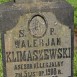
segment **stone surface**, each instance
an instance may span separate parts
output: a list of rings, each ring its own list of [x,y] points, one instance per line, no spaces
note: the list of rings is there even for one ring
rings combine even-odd
[[[57,2],[66,1],[64,0],[14,0],[15,3],[30,3],[43,2]]]
[[[61,0],[58,0],[58,3],[57,1],[47,2],[38,2],[32,3],[18,4],[11,2],[10,1],[9,6],[6,2],[6,4],[2,4],[0,8],[1,12],[0,13],[1,14],[0,19],[0,30],[2,33],[2,42],[3,54],[4,72],[4,77],[73,77],[73,65],[72,67],[73,61],[73,50],[74,46],[73,41],[74,41],[73,36],[74,36],[73,31],[73,10],[71,6],[66,2]],[[28,0],[24,0],[26,1]],[[2,7],[4,8],[1,8]]]

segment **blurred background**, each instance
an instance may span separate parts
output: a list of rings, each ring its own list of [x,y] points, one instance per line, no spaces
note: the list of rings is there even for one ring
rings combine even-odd
[[[68,2],[74,7],[74,77],[77,77],[77,0],[65,0]],[[0,77],[3,77],[3,73],[1,72],[3,72],[2,65],[2,57],[1,44],[1,36],[0,38]],[[0,4],[6,2],[7,2],[12,0],[0,0]]]

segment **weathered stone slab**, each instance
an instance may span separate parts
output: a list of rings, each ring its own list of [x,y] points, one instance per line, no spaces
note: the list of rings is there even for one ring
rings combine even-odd
[[[56,2],[57,1],[54,1],[50,2],[44,2],[19,4],[14,3],[8,6],[11,6],[6,11],[4,7],[2,13],[2,18],[0,24],[1,22],[2,34],[2,43],[3,53],[4,71],[4,77],[73,77],[73,65],[72,67],[73,61],[73,40],[74,42],[73,35],[73,10],[71,6],[64,1],[60,1]],[[4,24],[3,22],[4,20]]]

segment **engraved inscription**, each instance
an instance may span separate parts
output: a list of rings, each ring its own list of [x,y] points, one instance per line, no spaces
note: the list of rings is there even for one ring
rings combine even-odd
[[[5,49],[6,63],[7,77],[66,77],[71,76],[71,30],[68,26],[64,25],[57,21],[56,17],[51,13],[49,12],[47,13],[42,13],[41,15],[31,14],[25,14],[25,15],[20,17],[18,24],[17,23],[16,27],[9,31],[8,30],[4,36],[5,38]],[[56,21],[56,25],[55,23]]]

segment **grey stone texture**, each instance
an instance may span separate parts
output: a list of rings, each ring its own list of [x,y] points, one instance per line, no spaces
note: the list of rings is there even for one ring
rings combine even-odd
[[[29,75],[31,72],[35,72],[36,74],[37,75],[31,77],[40,77],[39,75],[39,71],[43,71],[45,72],[41,74],[41,77],[62,77],[73,77],[73,55],[74,43],[73,45],[74,40],[74,36],[73,15],[74,17],[73,7],[64,0],[16,0],[6,3],[0,5],[0,31],[2,34],[2,47],[3,57],[4,77],[15,77],[17,72],[20,74],[19,72],[24,72],[22,73],[20,77],[26,77],[24,76],[26,75],[22,75],[25,72],[25,69],[19,68],[19,70],[14,66],[17,65],[22,65],[23,67],[25,66],[21,64],[27,64],[27,62],[33,66],[34,66],[35,63],[41,65],[39,64],[46,64],[46,63],[50,64],[50,62],[54,63],[55,65],[56,71],[57,69],[59,73],[58,74],[55,70],[53,73],[54,74],[47,72],[46,74],[47,69],[50,68],[51,68],[50,70],[54,67],[50,66],[52,67],[47,67],[42,69],[40,65],[39,69],[36,66],[35,69],[33,67],[29,69],[26,67],[27,68],[26,71],[28,75],[27,77],[29,77]],[[53,52],[50,52],[50,50],[55,52],[56,50],[56,57],[55,59],[50,57],[50,54]],[[41,55],[46,58],[43,58],[41,61],[40,56]],[[43,53],[39,55],[39,54],[42,49]],[[30,58],[31,56],[35,58],[35,60]],[[47,58],[48,55],[49,59],[45,60],[43,59]],[[19,43],[19,48],[18,45],[18,41],[22,43]],[[28,59],[25,59],[27,55]],[[58,63],[58,61],[60,63],[60,67]],[[39,52],[34,52],[35,50]],[[47,49],[48,51],[47,53],[46,51]],[[30,52],[31,54],[31,55],[29,54]],[[30,61],[27,60],[30,59]],[[57,63],[58,65],[58,66],[56,65]],[[49,76],[47,75],[50,74]],[[37,62],[36,60],[37,58]],[[45,53],[44,51],[45,50]],[[23,54],[24,53],[26,54]],[[53,55],[52,56],[53,58]],[[24,61],[25,60],[27,61]]]
[[[17,4],[12,1],[13,2],[10,2],[3,4],[0,5],[0,33],[2,31],[6,31],[12,29],[17,24],[19,17],[23,15],[24,14],[32,13],[37,12],[35,13],[42,12],[51,12],[55,15],[59,22],[61,22],[61,23],[73,28],[72,26],[73,24],[73,9],[70,5],[70,3],[69,5],[66,1],[62,0],[50,0],[53,2],[44,2],[46,3],[42,2],[29,3],[21,4]],[[20,2],[22,1],[20,0],[19,0]]]

